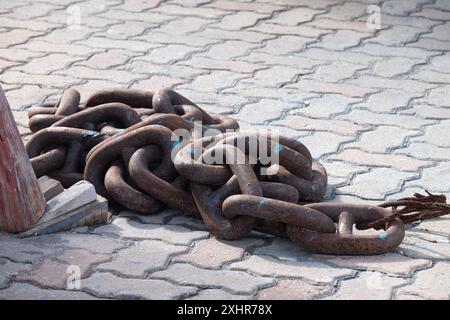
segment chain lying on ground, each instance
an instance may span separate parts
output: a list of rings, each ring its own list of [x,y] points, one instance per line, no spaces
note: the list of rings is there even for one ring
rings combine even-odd
[[[84,105],[80,104],[80,95],[75,89],[68,89],[56,105],[47,104],[29,109],[30,127],[34,134],[25,146],[37,176],[48,175],[60,181],[67,187],[84,178],[95,186],[97,193],[105,197],[113,204],[118,204],[142,214],[153,214],[167,206],[188,214],[200,216],[214,235],[225,240],[243,238],[253,230],[289,237],[301,247],[317,253],[361,255],[386,253],[397,247],[404,238],[404,222],[437,215],[435,209],[443,213],[445,200],[432,194],[428,198],[418,195],[412,199],[384,204],[384,207],[393,207],[393,212],[379,206],[332,203],[309,203],[323,199],[327,186],[327,173],[323,166],[311,157],[309,150],[297,140],[262,132],[236,132],[240,126],[230,117],[208,113],[183,96],[171,90],[162,90],[155,93],[144,90],[121,89],[100,91],[92,95]],[[377,233],[353,234],[353,226],[360,230],[371,228],[384,230]],[[199,120],[202,138],[191,140]],[[188,131],[188,136],[179,135],[179,130]],[[407,206],[398,211],[397,206]]]

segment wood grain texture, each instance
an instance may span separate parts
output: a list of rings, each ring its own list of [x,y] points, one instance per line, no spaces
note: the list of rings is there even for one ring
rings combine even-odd
[[[41,192],[36,176],[33,170],[28,156],[26,152],[12,113],[8,103],[1,87],[0,88],[0,226],[5,231],[15,233],[21,232],[28,229],[41,217],[45,210],[46,204],[45,198]]]
[[[41,235],[70,230],[78,227],[95,225],[108,223],[111,218],[111,215],[108,210],[108,201],[99,195],[95,200],[89,203],[70,211],[65,212],[62,214],[57,216],[53,216],[49,219],[45,219],[47,214],[52,215],[48,211],[44,215],[31,229],[19,234],[21,238]]]

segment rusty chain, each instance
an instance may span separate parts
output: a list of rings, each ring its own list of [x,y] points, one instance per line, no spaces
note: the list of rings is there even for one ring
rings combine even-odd
[[[166,206],[201,217],[212,234],[220,238],[232,240],[244,237],[255,230],[289,238],[303,248],[313,252],[328,254],[363,255],[379,254],[391,251],[401,243],[405,234],[404,223],[449,213],[450,209],[442,197],[433,195],[408,198],[378,206],[337,203],[316,203],[322,200],[327,188],[327,174],[325,168],[312,157],[308,149],[298,141],[287,137],[257,132],[237,132],[239,124],[230,117],[206,112],[188,99],[174,91],[165,89],[156,92],[132,89],[118,89],[98,91],[88,98],[85,104],[80,104],[80,94],[74,88],[65,91],[57,104],[46,104],[29,109],[30,128],[34,134],[25,146],[37,176],[48,175],[60,181],[66,188],[83,179],[92,183],[98,193],[114,203],[143,214],[154,214]],[[190,141],[173,141],[174,133],[181,128],[193,133],[197,121],[201,121],[201,131],[206,137]],[[353,232],[356,226],[356,230],[375,229],[380,231],[370,233]],[[278,161],[261,157],[263,149],[270,156],[275,156]]]

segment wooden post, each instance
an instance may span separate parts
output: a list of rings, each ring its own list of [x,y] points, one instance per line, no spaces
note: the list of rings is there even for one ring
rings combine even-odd
[[[30,228],[44,213],[46,206],[46,201],[41,191],[35,174],[32,168],[31,163],[25,149],[11,110],[0,85],[0,226],[4,231],[16,233],[24,231]]]

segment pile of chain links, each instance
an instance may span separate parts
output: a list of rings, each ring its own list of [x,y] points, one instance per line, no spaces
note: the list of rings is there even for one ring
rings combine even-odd
[[[80,104],[80,93],[73,88],[65,91],[57,104],[46,104],[29,109],[30,128],[34,134],[25,146],[37,176],[47,175],[60,181],[66,188],[83,179],[92,183],[98,193],[114,203],[143,214],[154,214],[166,206],[191,215],[201,216],[211,233],[220,238],[230,240],[244,237],[254,230],[290,238],[301,247],[313,252],[328,254],[367,255],[389,252],[402,242],[405,233],[403,221],[389,210],[379,206],[338,203],[316,203],[324,197],[327,186],[327,174],[324,168],[299,141],[279,135],[275,143],[271,135],[258,132],[238,132],[239,126],[235,120],[226,116],[208,113],[186,98],[172,90],[164,89],[154,93],[146,90],[124,89],[105,90],[94,93],[84,104]],[[206,134],[199,142],[194,139],[183,145],[178,141],[173,141],[173,132],[181,128],[192,132],[197,121],[201,121],[203,133],[213,131],[214,135]],[[254,142],[278,155],[278,163],[264,163],[258,158],[248,161],[253,155],[249,151]],[[210,164],[205,159],[221,154],[223,162]],[[379,232],[354,232],[354,226],[358,229],[377,228]],[[243,161],[226,161],[235,156]],[[267,174],[260,174],[261,170],[266,170]]]

